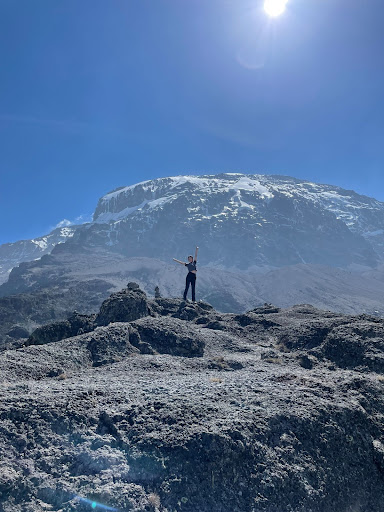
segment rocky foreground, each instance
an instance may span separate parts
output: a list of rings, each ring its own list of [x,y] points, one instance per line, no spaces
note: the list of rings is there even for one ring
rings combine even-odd
[[[303,305],[281,310],[269,305],[240,314],[219,313],[205,302],[191,303],[176,299],[150,299],[134,283],[105,301],[97,315],[74,314],[67,320],[36,329],[22,347],[0,353],[1,408],[0,413],[0,512],[84,511],[88,510],[196,512],[376,512],[383,511],[384,481],[384,321],[376,317],[340,315]]]

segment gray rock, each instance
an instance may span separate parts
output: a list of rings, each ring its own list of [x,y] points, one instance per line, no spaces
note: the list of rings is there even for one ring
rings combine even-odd
[[[148,315],[149,312],[147,298],[145,292],[142,291],[136,283],[129,283],[128,288],[114,294],[104,301],[97,316],[95,321],[96,325],[107,325],[113,322],[128,322]]]
[[[205,344],[205,337],[201,333],[200,329],[191,323],[175,318],[166,317],[154,318],[148,317],[132,322],[132,326],[138,331],[141,341],[151,346],[157,353],[164,354],[170,354],[175,356],[194,357],[203,355]]]
[[[67,320],[46,325],[35,329],[24,344],[27,345],[35,345],[48,343],[57,341],[84,333],[85,332],[93,331],[96,315],[84,315],[80,314],[75,311]]]
[[[139,285],[137,283],[133,282],[129,282],[127,285],[128,290],[136,290],[136,291],[140,289]]]
[[[140,341],[135,331],[129,323],[116,323],[106,327],[99,327],[89,335],[81,337],[87,344],[87,348],[91,354],[93,366],[101,366],[119,361],[128,356],[140,353],[137,347]]]
[[[134,320],[101,326],[90,332],[53,342],[6,351],[0,354],[0,378],[2,397],[0,409],[0,447],[3,458],[0,473],[0,510],[7,512],[58,512],[87,511],[92,504],[112,507],[118,511],[241,512],[330,512],[339,511],[382,512],[384,441],[381,419],[384,413],[382,356],[383,352],[384,322],[374,317],[338,315],[303,305],[273,312],[259,309],[242,315],[219,314],[208,305],[189,304],[177,299],[159,299],[158,311],[151,311],[157,301],[147,301],[151,314]],[[220,323],[220,329],[205,328],[198,320]],[[141,294],[130,289],[140,300]]]

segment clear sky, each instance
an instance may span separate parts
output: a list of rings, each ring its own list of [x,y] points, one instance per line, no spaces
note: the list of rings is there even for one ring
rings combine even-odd
[[[92,213],[99,197],[116,187],[158,177],[185,173],[250,172],[285,175],[342,186],[384,201],[383,175],[384,151],[384,2],[380,0],[289,0],[285,14],[272,20],[265,15],[261,0],[0,0],[0,243],[42,235],[64,219],[72,220]]]

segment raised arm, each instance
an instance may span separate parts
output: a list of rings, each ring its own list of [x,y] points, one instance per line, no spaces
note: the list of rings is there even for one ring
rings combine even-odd
[[[174,258],[173,259],[174,261],[179,263],[183,265],[185,265],[185,263],[181,261]]]
[[[195,252],[195,256],[194,260],[197,261],[197,258],[199,246],[198,248],[197,246]]]

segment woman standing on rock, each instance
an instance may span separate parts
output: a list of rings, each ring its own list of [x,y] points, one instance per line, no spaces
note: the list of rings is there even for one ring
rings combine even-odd
[[[183,262],[173,258],[173,260],[181,264],[186,266],[188,269],[188,273],[186,277],[186,284],[183,297],[186,301],[189,287],[191,283],[192,295],[192,301],[195,302],[195,294],[196,274],[197,270],[196,269],[197,256],[199,247],[196,247],[195,253],[195,257],[191,256],[192,255],[188,256],[188,263]]]

